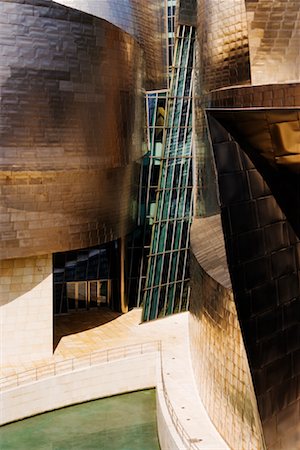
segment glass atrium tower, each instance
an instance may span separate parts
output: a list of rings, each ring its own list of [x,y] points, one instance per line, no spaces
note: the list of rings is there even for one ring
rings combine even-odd
[[[189,297],[189,278],[188,269],[189,233],[193,210],[192,153],[192,110],[193,70],[195,31],[193,27],[182,25],[176,30],[175,50],[171,76],[170,89],[167,95],[167,103],[162,140],[162,155],[160,165],[160,170],[152,228],[152,232],[144,296],[144,320],[150,320],[187,309]],[[155,107],[150,109],[149,119],[153,121],[153,114]]]

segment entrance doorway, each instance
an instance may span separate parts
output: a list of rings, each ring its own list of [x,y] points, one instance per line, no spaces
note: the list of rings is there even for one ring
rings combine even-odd
[[[69,311],[76,310],[88,310],[94,308],[98,308],[102,306],[110,306],[111,300],[111,280],[94,280],[88,281],[68,282],[66,283],[67,291],[67,303]]]

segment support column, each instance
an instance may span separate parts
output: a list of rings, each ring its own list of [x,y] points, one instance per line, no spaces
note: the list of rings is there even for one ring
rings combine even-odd
[[[121,312],[124,313],[128,312],[128,299],[126,295],[125,276],[125,257],[126,253],[125,244],[125,238],[121,238],[120,241],[120,300]]]

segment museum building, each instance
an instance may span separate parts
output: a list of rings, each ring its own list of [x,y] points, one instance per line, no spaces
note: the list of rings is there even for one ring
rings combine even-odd
[[[50,357],[53,352],[53,317],[104,306],[123,313],[136,306],[143,307],[143,322],[189,310],[190,351],[197,388],[208,415],[231,449],[293,450],[300,447],[300,17],[299,2],[255,0],[109,0],[0,0],[0,151],[1,157],[0,250],[1,365]]]

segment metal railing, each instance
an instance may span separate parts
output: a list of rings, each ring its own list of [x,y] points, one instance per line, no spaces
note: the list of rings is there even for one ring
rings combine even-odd
[[[169,397],[167,391],[164,379],[162,357],[161,360],[161,375],[163,391],[164,397],[169,414],[176,431],[181,439],[187,450],[200,450],[200,448],[198,445],[202,440],[200,439],[195,439],[191,438],[182,425],[173,407]],[[203,449],[202,445],[201,449]]]
[[[46,365],[30,369],[26,371],[10,375],[0,378],[0,388],[2,391],[6,390],[54,376],[71,372],[80,369],[84,369],[98,364],[110,362],[147,353],[156,352],[161,352],[161,341],[152,341],[143,343],[111,348],[90,353],[76,358],[72,358],[60,361],[55,361]]]
[[[10,375],[0,378],[0,389],[3,391],[44,379],[62,374],[66,374],[79,369],[85,369],[102,363],[106,363],[140,355],[148,353],[159,352],[161,359],[161,377],[164,397],[169,414],[173,424],[176,430],[187,450],[199,450],[197,443],[191,438],[182,425],[172,405],[168,395],[163,374],[162,351],[162,346],[161,341],[153,341],[138,344],[134,344],[120,347],[115,347],[90,353],[76,358],[72,358],[60,361],[54,361],[46,365],[30,369],[26,371]]]

